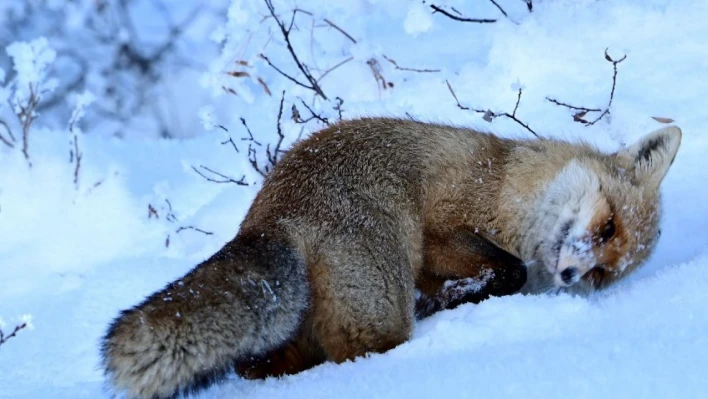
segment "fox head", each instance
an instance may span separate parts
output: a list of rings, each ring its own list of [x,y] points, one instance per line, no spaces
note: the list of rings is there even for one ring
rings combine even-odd
[[[537,231],[543,231],[535,245],[532,258],[540,264],[533,273],[544,275],[536,278],[543,281],[546,289],[572,287],[577,291],[590,291],[604,287],[632,271],[652,253],[659,236],[659,187],[675,157],[681,141],[681,130],[676,127],[668,127],[649,134],[630,147],[609,155],[595,153],[573,158],[553,177],[540,197],[536,208],[542,224]]]

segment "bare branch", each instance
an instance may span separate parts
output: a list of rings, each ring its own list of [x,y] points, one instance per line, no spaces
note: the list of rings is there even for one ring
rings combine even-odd
[[[459,100],[451,86],[449,82],[449,81],[446,80],[446,82],[448,89],[455,100],[456,101],[456,105],[462,110],[470,110],[470,108],[465,106],[462,106]],[[480,112],[484,112],[486,111],[480,110],[475,110],[473,111]]]
[[[173,208],[169,199],[165,198],[165,201],[168,207],[168,212],[165,219],[172,223],[177,222],[177,218],[175,214],[174,213]]]
[[[187,226],[181,226],[176,229],[174,233],[178,234],[186,230],[192,230],[201,233],[205,235],[213,235],[213,232],[206,231],[202,229],[196,227],[192,225]],[[167,205],[167,214],[165,218],[168,221],[175,224],[178,220],[173,210],[170,200],[165,197],[165,201]],[[157,219],[159,219],[159,215],[156,209],[150,204],[148,204],[148,219],[152,218],[153,216]],[[196,172],[204,177],[205,179],[219,183],[226,183],[226,181],[219,181],[213,180],[207,177],[195,169]],[[171,235],[167,234],[165,241],[165,247],[169,247],[171,240],[170,241]],[[220,176],[224,176],[220,174],[202,166],[206,170],[212,173],[214,173]]]
[[[372,58],[367,60],[367,64],[370,68],[374,77],[377,82],[377,87],[379,82],[381,84],[381,88],[385,90],[388,87],[393,87],[393,83],[387,82],[383,76],[381,69],[381,65],[376,58]]]
[[[299,70],[300,70],[308,81],[309,85],[300,82],[291,76],[286,74],[271,63],[267,57],[261,54],[261,57],[272,67],[281,74],[300,86],[313,90],[319,96],[326,100],[327,98],[316,80],[309,71],[307,67],[302,63],[294,50],[289,36],[297,13],[300,9],[295,9],[293,12],[289,28],[287,28],[277,16],[271,0],[265,0],[266,5],[271,15],[279,27],[286,44],[287,48]]]
[[[561,102],[553,98],[547,97],[545,99],[557,105],[565,107],[574,110],[589,112],[601,112],[602,110],[598,108],[590,108],[574,106],[566,103]]]
[[[442,70],[438,69],[420,69],[401,67],[394,60],[390,58],[385,55],[381,55],[392,64],[393,64],[396,69],[399,70],[416,72],[425,73],[432,73],[439,72]]]
[[[220,128],[225,132],[226,132],[229,138],[221,143],[221,145],[225,145],[230,143],[235,151],[238,153],[240,152],[236,144],[231,136],[229,132],[225,127],[221,125],[216,125]]]
[[[519,106],[522,93],[522,89],[520,87],[519,89],[517,99],[512,115],[513,116],[515,117],[517,111]]]
[[[309,111],[311,116],[307,119],[303,119],[300,114],[299,111],[293,103],[292,110],[292,118],[295,123],[303,124],[315,119],[329,126],[330,124],[329,120],[325,117],[323,117],[312,110],[312,108],[307,105],[304,100],[298,97],[304,107]]]
[[[12,132],[10,128],[6,122],[2,120],[0,120],[0,125],[4,127],[6,130],[10,138],[9,140],[6,138],[1,134],[0,135],[0,141],[6,145],[11,148],[15,148],[14,147],[13,141],[14,143],[16,141]]]
[[[508,15],[502,7],[494,0],[490,0],[493,4],[504,16],[504,17],[508,18]]]
[[[284,100],[285,91],[283,91],[281,97],[277,119],[277,128],[278,140],[276,144],[271,155],[270,146],[268,145],[266,149],[266,153],[270,163],[273,168],[278,162],[279,160],[279,154],[281,151],[281,146],[284,139],[284,134],[282,133],[281,122]]]
[[[74,184],[76,189],[78,189],[79,183],[79,174],[81,165],[81,161],[83,157],[82,151],[80,152],[78,144],[78,138],[76,133],[74,132],[73,140],[74,148],[75,159],[74,180]]]
[[[526,123],[520,120],[516,115],[519,105],[522,93],[522,89],[519,89],[519,91],[514,109],[511,114],[507,112],[501,113],[495,113],[490,110],[476,109],[461,105],[461,104],[452,87],[446,79],[446,84],[458,107],[463,110],[468,110],[483,114],[483,119],[490,123],[495,118],[502,116],[511,119],[535,136],[539,137],[537,133]]]
[[[159,219],[159,215],[156,209],[150,204],[148,204],[148,219],[151,219],[152,217],[156,217],[154,218]]]
[[[241,138],[241,140],[246,140],[251,141],[260,147],[261,143],[255,140],[250,129],[247,124],[246,120],[242,117],[241,116],[240,120],[247,131],[249,135],[249,137],[245,138]]]
[[[314,88],[299,81],[293,77],[289,75],[280,69],[271,62],[268,57],[263,54],[258,55],[267,62],[269,66],[270,66],[282,75],[293,82],[294,83],[302,87],[312,90],[314,90]]]
[[[318,78],[318,82],[319,82],[332,71],[353,60],[353,56],[351,56],[346,59],[333,66],[328,69]]]
[[[342,106],[344,102],[343,98],[337,97],[334,99],[337,101],[337,105],[333,108],[338,114],[338,121],[341,121],[342,119],[342,113],[343,111]]]
[[[29,86],[30,95],[26,104],[15,104],[17,109],[19,109],[17,116],[22,127],[22,152],[30,167],[32,166],[28,150],[29,135],[32,124],[36,118],[35,111],[40,101],[40,98],[35,87]]]
[[[519,119],[514,115],[511,115],[507,113],[503,113],[501,114],[495,114],[494,117],[500,116],[504,116],[510,118],[523,127],[537,138],[540,138],[536,132],[530,128],[528,124],[525,123]]]
[[[269,171],[268,166],[265,166],[265,170],[261,169],[259,165],[258,164],[257,157],[257,153],[255,149],[253,148],[251,144],[249,144],[248,152],[248,156],[249,162],[252,166],[262,177],[266,177]]]
[[[0,347],[4,344],[10,339],[16,336],[18,332],[27,327],[27,323],[22,323],[14,328],[14,330],[10,334],[6,336],[3,332],[1,328],[0,330]]]
[[[590,126],[595,124],[605,116],[610,114],[610,110],[612,105],[616,88],[618,69],[617,65],[622,62],[627,58],[626,54],[619,59],[615,60],[608,53],[608,49],[606,49],[604,54],[607,61],[612,63],[613,69],[612,85],[607,105],[604,109],[596,108],[591,108],[576,106],[548,97],[546,97],[547,100],[555,104],[579,112],[573,113],[573,120],[580,123]],[[601,112],[593,121],[588,121],[585,117],[589,112]]]
[[[627,58],[626,54],[621,58],[617,60],[613,60],[608,53],[608,48],[606,48],[605,53],[605,59],[613,64],[613,71],[612,86],[609,99],[608,104],[605,110],[598,118],[587,124],[589,126],[594,124],[604,117],[605,115],[609,114],[612,103],[614,98],[614,94],[616,89],[616,85],[618,70],[617,65],[622,62]]]
[[[351,41],[355,44],[358,42],[349,34],[341,28],[326,18],[323,20],[329,25],[337,30],[345,36]]]
[[[237,153],[239,153],[240,152],[235,143],[231,137],[229,137],[229,139],[220,143],[223,145],[227,145],[225,144],[231,143],[232,146]]]
[[[257,157],[257,153],[252,144],[259,146],[263,145],[260,142],[256,141],[251,131],[246,122],[245,118],[241,117],[240,119],[243,125],[246,129],[248,133],[249,137],[240,138],[241,140],[250,141],[248,148],[248,158],[249,162],[254,169],[264,178],[267,174],[268,170],[262,170],[258,164]]]
[[[199,165],[200,168],[220,178],[220,179],[213,178],[208,176],[194,166],[192,164],[191,168],[198,174],[205,179],[211,182],[218,183],[231,183],[244,186],[248,186],[248,183],[245,182],[245,174],[241,179],[237,180],[234,179],[207,167],[202,165]]]
[[[183,226],[179,227],[176,231],[176,233],[180,233],[183,231],[187,230],[191,230],[199,232],[205,235],[213,235],[213,232],[206,231],[195,227],[190,225],[191,226]]]
[[[436,5],[429,5],[433,10],[433,14],[440,13],[446,16],[451,19],[462,22],[481,23],[494,23],[498,21],[495,19],[483,19],[467,18],[454,15]]]
[[[258,154],[253,145],[262,146],[262,144],[256,141],[246,123],[245,119],[241,118],[241,122],[248,131],[249,137],[241,139],[250,141],[251,143],[248,148],[248,159],[254,170],[258,172],[261,176],[266,177],[272,168],[279,162],[280,158],[284,152],[281,147],[285,137],[282,131],[281,123],[284,104],[284,99],[285,91],[283,91],[280,100],[276,126],[277,130],[278,140],[272,148],[270,143],[266,145],[266,149],[265,151],[268,163],[262,167],[258,162]]]

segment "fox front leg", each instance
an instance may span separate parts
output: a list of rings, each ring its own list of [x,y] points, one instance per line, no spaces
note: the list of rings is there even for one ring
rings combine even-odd
[[[460,228],[444,231],[426,231],[424,239],[425,250],[424,267],[416,282],[419,294],[416,300],[416,318],[421,319],[443,309],[451,309],[463,303],[478,303],[492,296],[500,296],[513,294],[519,291],[526,281],[526,267],[522,261],[466,228]]]
[[[492,270],[486,269],[480,277],[474,278],[470,277],[456,280],[448,280],[433,276],[425,276],[426,284],[430,284],[434,283],[437,288],[436,292],[426,294],[421,291],[417,292],[415,313],[418,320],[425,318],[444,309],[452,309],[464,303],[472,303],[476,304],[486,299],[491,295],[487,286],[493,276]]]

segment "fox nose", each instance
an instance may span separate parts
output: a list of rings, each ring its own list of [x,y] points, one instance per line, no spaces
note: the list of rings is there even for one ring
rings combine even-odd
[[[576,277],[578,273],[578,269],[575,267],[568,267],[561,272],[560,276],[562,280],[565,284],[570,284],[574,283],[575,277]]]

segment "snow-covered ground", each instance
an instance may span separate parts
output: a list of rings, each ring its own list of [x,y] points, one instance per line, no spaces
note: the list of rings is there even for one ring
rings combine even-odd
[[[422,398],[435,397],[630,398],[708,397],[708,289],[708,159],[708,23],[708,3],[685,0],[557,0],[535,1],[533,14],[518,0],[497,1],[510,15],[505,19],[490,2],[445,1],[466,16],[501,18],[496,24],[461,23],[431,12],[428,3],[366,0],[334,2],[319,0],[307,4],[357,39],[355,45],[331,28],[325,28],[311,49],[308,27],[298,32],[305,53],[331,66],[350,56],[354,58],[321,81],[328,96],[344,98],[344,116],[410,114],[422,119],[462,124],[522,138],[530,133],[509,119],[499,118],[488,124],[480,114],[458,109],[444,80],[448,80],[463,105],[500,112],[512,112],[520,86],[524,90],[516,115],[540,135],[586,140],[610,152],[662,125],[650,117],[672,118],[685,134],[679,153],[663,184],[662,236],[653,258],[634,275],[606,293],[587,299],[565,296],[510,296],[442,312],[418,324],[411,341],[391,351],[340,365],[326,364],[294,376],[257,382],[234,379],[200,394],[199,398]],[[289,117],[293,103],[307,116],[295,95],[311,101],[311,92],[288,81],[257,59],[261,51],[275,63],[293,68],[288,54],[273,47],[238,48],[239,59],[233,54],[234,42],[270,37],[255,11],[268,12],[260,1],[234,2],[225,31],[232,35],[222,58],[214,61],[204,83],[219,86],[227,82],[220,73],[237,59],[248,60],[254,80],[238,82],[239,97],[223,93],[202,110],[229,129],[242,151],[238,154],[222,142],[225,134],[219,128],[185,141],[121,140],[91,133],[81,137],[82,165],[78,190],[73,183],[74,165],[68,162],[67,135],[38,129],[31,138],[32,169],[19,152],[0,145],[0,327],[7,333],[29,313],[34,328],[23,330],[0,347],[0,397],[27,399],[52,398],[109,398],[99,369],[98,342],[111,318],[212,254],[234,235],[258,187],[259,177],[247,160],[240,117],[244,116],[260,141],[274,142],[279,92],[287,90],[283,126],[290,144],[301,130]],[[605,48],[613,59],[628,56],[619,66],[611,116],[590,127],[574,122],[570,111],[546,101],[546,96],[586,107],[605,108],[612,85],[613,64],[604,59]],[[249,187],[208,182],[193,172],[191,165],[203,165],[252,183]],[[377,57],[385,79],[394,83],[394,88],[380,89],[366,60]],[[397,70],[380,55],[384,54],[404,67],[441,70],[429,73]],[[190,93],[175,87],[175,98],[194,103]],[[255,76],[262,76],[274,96],[266,95]],[[183,225],[214,233],[209,235],[191,229],[175,232]],[[239,40],[238,27],[252,29]],[[319,105],[333,117],[331,105]]]

